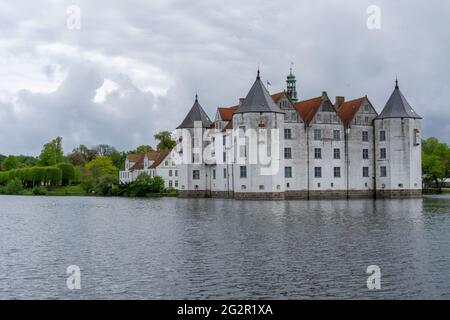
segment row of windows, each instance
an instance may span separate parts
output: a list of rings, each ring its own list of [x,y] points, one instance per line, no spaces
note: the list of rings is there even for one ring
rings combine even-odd
[[[176,189],[178,186],[178,180],[175,180],[174,182],[171,180],[169,180],[169,188],[175,187]]]
[[[293,172],[292,167],[288,166],[284,168],[284,174],[285,178],[293,178]],[[322,167],[314,167],[314,178],[322,178]],[[333,167],[333,174],[334,178],[341,178],[341,167]],[[247,178],[247,166],[240,166],[240,178]],[[380,177],[387,177],[387,170],[386,166],[380,166]],[[192,176],[193,180],[200,180],[200,170],[193,170],[193,174]],[[362,177],[369,177],[369,167],[362,167]],[[223,178],[226,179],[227,177],[227,170],[225,167],[223,170]],[[212,178],[215,180],[217,176],[214,168],[212,174]]]
[[[173,175],[174,172],[174,177],[175,176],[176,178],[178,175],[178,170],[174,170],[175,171],[173,172],[173,170],[170,170],[169,171],[169,177],[172,177]]]
[[[314,129],[314,134],[313,136],[314,140],[322,140],[322,130],[320,129]],[[284,139],[287,140],[291,140],[292,138],[292,129],[284,129]],[[341,139],[341,131],[339,130],[333,130],[333,140],[338,141],[342,140]],[[379,133],[379,140],[382,141],[386,141],[386,131],[382,129]],[[369,132],[367,131],[362,131],[362,141],[367,142],[369,141]]]
[[[284,172],[285,178],[293,178],[293,172],[292,167],[285,167]],[[322,178],[322,167],[314,167],[314,178]],[[341,167],[333,167],[333,178],[341,178]],[[247,178],[247,166],[240,166],[240,178]],[[387,168],[384,166],[380,166],[380,177],[387,177]],[[369,178],[369,167],[362,167],[362,177]],[[200,170],[193,170],[193,180],[200,180]],[[227,172],[225,167],[223,173],[224,178],[228,177],[227,176]],[[216,179],[216,170],[213,170],[213,179]],[[172,187],[172,179],[169,182],[169,187]],[[175,187],[178,187],[178,181],[175,181]]]
[[[284,158],[287,159],[292,159],[292,149],[290,148],[285,148],[284,151]],[[315,148],[314,151],[314,158],[317,159],[322,159],[322,149],[320,148]],[[340,149],[339,148],[335,148],[334,150],[333,148],[333,158],[336,159],[340,159],[341,157]],[[365,159],[369,159],[369,149],[363,149],[362,152],[362,158]],[[381,148],[380,151],[380,158],[382,159],[386,159],[386,148]]]

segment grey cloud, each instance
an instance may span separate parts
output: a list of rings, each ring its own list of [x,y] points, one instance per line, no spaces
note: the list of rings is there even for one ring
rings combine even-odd
[[[290,62],[294,61],[300,98],[311,98],[326,90],[330,96],[341,95],[352,98],[367,94],[379,112],[393,90],[394,78],[397,73],[402,90],[417,112],[424,117],[424,136],[434,135],[449,142],[450,90],[448,29],[450,5],[441,1],[416,2],[383,0],[376,3],[381,8],[382,30],[368,31],[366,8],[374,2],[365,0],[305,2],[293,1],[186,1],[78,1],[82,16],[82,30],[70,31],[65,28],[65,9],[72,1],[40,1],[31,3],[22,0],[0,5],[0,59],[5,52],[26,59],[40,61],[43,65],[37,72],[43,73],[49,80],[56,79],[59,72],[65,72],[65,79],[56,91],[38,93],[26,86],[2,100],[2,85],[7,79],[0,79],[0,120],[8,125],[0,127],[0,153],[38,153],[43,143],[59,134],[65,138],[64,147],[67,152],[78,144],[110,143],[121,149],[130,149],[142,143],[153,143],[152,134],[160,130],[173,130],[191,107],[196,90],[204,107],[212,118],[218,106],[234,105],[247,91],[253,82],[258,64],[261,68],[263,79],[271,82],[271,91],[283,90]],[[103,103],[94,103],[93,98],[105,79],[113,80],[119,87],[108,94]],[[134,72],[125,68],[115,68],[107,63],[118,57],[129,59],[133,64]],[[140,69],[152,75],[142,81],[149,82],[149,90],[138,83]],[[153,89],[160,76],[164,94]],[[66,47],[76,51],[66,53]],[[56,49],[47,52],[41,48]]]

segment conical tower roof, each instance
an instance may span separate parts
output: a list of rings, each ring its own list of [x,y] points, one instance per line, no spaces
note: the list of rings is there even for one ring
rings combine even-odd
[[[412,108],[408,102],[401,92],[398,85],[398,81],[396,81],[396,85],[394,91],[389,99],[380,115],[375,119],[398,118],[407,118],[422,119]]]
[[[274,102],[270,94],[262,82],[260,78],[259,69],[258,71],[257,78],[242,104],[235,112],[236,113],[271,112],[282,113],[281,109]]]
[[[204,128],[208,128],[211,126],[212,122],[209,118],[205,111],[203,109],[198,101],[198,97],[196,94],[195,102],[194,104],[183,121],[176,129],[193,128],[196,121],[200,121],[202,123],[202,127]]]

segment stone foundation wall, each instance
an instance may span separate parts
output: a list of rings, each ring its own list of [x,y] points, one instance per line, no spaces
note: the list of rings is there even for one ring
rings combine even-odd
[[[308,194],[307,190],[299,190],[297,191],[286,191],[285,194],[285,199],[288,200],[304,200],[308,199]]]
[[[178,190],[178,196],[182,198],[206,198],[210,197],[215,198],[233,199],[242,200],[304,200],[308,199],[308,191],[304,190],[280,192],[245,192],[192,190]],[[374,190],[350,190],[347,194],[346,190],[325,190],[323,191],[309,191],[309,199],[312,200],[353,199],[365,199],[374,198]],[[376,198],[382,199],[387,198],[418,198],[422,197],[422,190],[377,190],[376,194]]]
[[[387,198],[421,198],[422,196],[422,190],[420,189],[417,189],[413,190],[377,190],[376,195],[376,197],[380,199]]]
[[[312,200],[321,200],[328,199],[326,200],[335,199],[346,199],[347,197],[347,191],[345,190],[327,190],[325,191],[310,191],[309,194],[309,199]]]
[[[235,192],[234,195],[234,199],[241,200],[284,200],[285,198],[285,193],[283,192]]]
[[[227,192],[229,191],[212,191],[211,193],[211,197],[214,198],[230,199],[234,198],[234,193],[233,191]]]
[[[206,198],[211,193],[204,190],[179,190],[178,193],[178,197],[183,198]]]

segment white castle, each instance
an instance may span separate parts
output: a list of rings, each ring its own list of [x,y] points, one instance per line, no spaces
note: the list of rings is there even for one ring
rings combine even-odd
[[[165,162],[174,173],[166,184],[178,189],[180,197],[214,197],[244,199],[329,199],[368,197],[420,197],[422,192],[421,157],[421,118],[411,107],[401,92],[397,80],[393,93],[379,115],[367,96],[348,101],[338,96],[333,104],[325,91],[318,97],[302,101],[297,100],[296,80],[291,71],[287,79],[287,90],[271,95],[261,80],[259,70],[257,77],[245,99],[240,99],[238,106],[217,109],[214,121],[209,118],[196,97],[194,105],[176,131],[177,147],[166,155],[170,160]],[[163,174],[166,181],[169,174]]]
[[[177,145],[175,149],[153,154],[129,155],[125,169],[120,174],[121,182],[131,182],[140,174],[145,172],[152,176],[159,175],[164,178],[166,187],[177,189],[181,197],[213,197],[243,199],[332,199],[370,197],[390,198],[395,197],[420,197],[422,193],[421,154],[421,118],[411,107],[401,92],[397,81],[393,92],[380,115],[366,96],[349,101],[337,96],[334,105],[325,91],[318,97],[302,101],[297,100],[296,80],[291,71],[287,79],[287,90],[271,95],[262,82],[258,71],[257,79],[244,99],[240,99],[238,105],[226,108],[218,108],[213,123],[202,108],[196,95],[195,103],[176,131]]]

